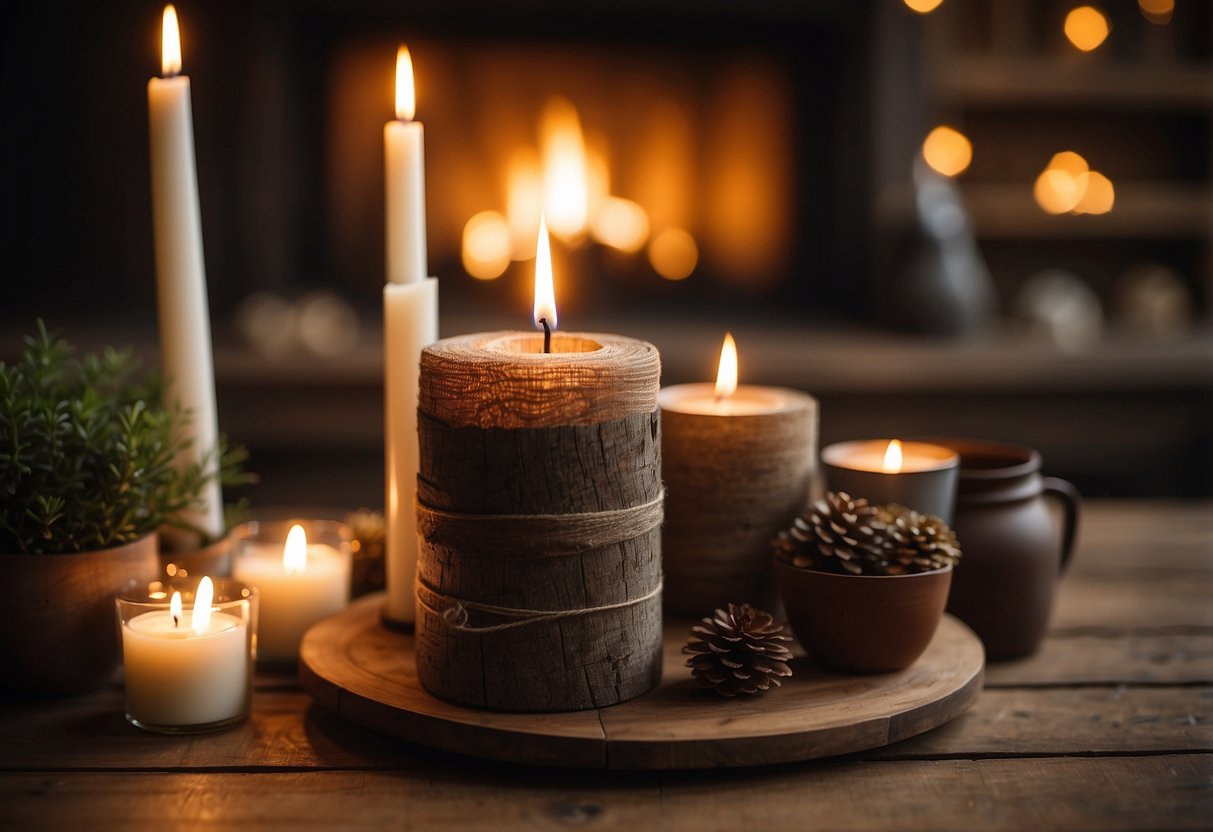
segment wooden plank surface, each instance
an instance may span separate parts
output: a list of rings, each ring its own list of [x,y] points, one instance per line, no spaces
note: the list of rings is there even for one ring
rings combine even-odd
[[[1052,631],[1037,656],[988,667],[987,688],[967,713],[935,731],[844,759],[717,772],[637,773],[587,772],[500,764],[427,749],[361,728],[313,702],[290,677],[258,675],[251,720],[226,732],[192,737],[146,735],[124,723],[120,688],[55,703],[0,704],[0,828],[125,830],[163,823],[178,829],[380,828],[553,829],[567,826],[668,830],[805,829],[1197,829],[1213,827],[1213,705],[1213,504],[1203,503],[1091,503],[1087,504],[1079,552],[1062,585]]]
[[[87,806],[90,830],[158,829],[170,816],[176,829],[278,828],[283,829],[544,829],[591,826],[596,829],[734,832],[739,829],[960,830],[1049,829],[1207,829],[1213,757],[1188,754],[1143,758],[1123,757],[921,762],[853,762],[705,774],[632,775],[543,773],[504,767],[492,772],[333,772],[215,773],[79,772],[69,776],[41,773],[10,774],[0,780],[0,801],[10,826],[26,830],[79,828]]]

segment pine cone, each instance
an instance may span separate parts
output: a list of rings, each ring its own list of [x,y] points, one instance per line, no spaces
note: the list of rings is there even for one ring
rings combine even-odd
[[[796,518],[791,528],[780,533],[772,543],[777,559],[798,567],[828,572],[858,574],[872,573],[872,569],[886,560],[885,541],[879,522],[878,509],[863,498],[853,499],[845,492],[827,492],[824,499],[817,501],[810,513]]]
[[[792,654],[786,644],[792,638],[783,634],[784,626],[776,623],[771,615],[745,604],[739,606],[729,603],[726,609],[717,609],[714,614],[692,627],[692,638],[681,650],[689,657],[686,664],[692,669],[692,675],[702,686],[712,688],[721,696],[733,697],[739,694],[754,694],[768,690],[771,685],[781,686],[780,678],[793,675],[787,663]]]
[[[896,504],[890,504],[880,509],[879,524],[886,538],[888,547],[888,563],[883,574],[904,574],[930,571],[951,565],[955,566],[961,556],[961,549],[954,533],[940,518],[930,515],[925,515]]]

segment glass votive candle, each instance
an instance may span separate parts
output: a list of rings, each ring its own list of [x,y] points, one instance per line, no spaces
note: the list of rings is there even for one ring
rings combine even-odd
[[[824,448],[821,455],[827,486],[831,491],[848,493],[853,498],[865,498],[872,504],[898,503],[920,513],[934,515],[951,525],[954,513],[958,479],[959,455],[949,448],[924,442],[878,439],[835,443]]]
[[[233,531],[234,543],[233,577],[257,589],[260,600],[260,613],[257,637],[257,659],[262,665],[292,666],[297,662],[300,643],[305,632],[314,623],[345,608],[350,596],[352,558],[352,531],[339,521],[293,519],[246,522]]]
[[[256,590],[229,579],[201,576],[170,581],[129,585],[115,598],[125,674],[125,709],[127,720],[139,728],[160,733],[196,733],[220,729],[243,720],[249,712],[258,608]],[[205,600],[210,585],[211,601]]]

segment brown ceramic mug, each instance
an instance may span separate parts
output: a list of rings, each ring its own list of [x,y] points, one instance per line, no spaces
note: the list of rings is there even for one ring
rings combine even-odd
[[[1077,529],[1081,497],[1069,481],[1040,475],[1041,456],[1029,447],[993,441],[931,437],[932,442],[951,448],[960,453],[960,471],[953,527],[964,555],[956,568],[947,609],[969,625],[983,641],[990,661],[1028,656],[1038,648],[1046,632],[1057,583],[1072,554]],[[1060,530],[1046,505],[1046,498],[1057,500],[1064,511]]]

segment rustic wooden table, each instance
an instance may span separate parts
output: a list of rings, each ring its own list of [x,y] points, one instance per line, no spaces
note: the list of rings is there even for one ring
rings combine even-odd
[[[348,724],[314,704],[289,677],[259,677],[251,717],[244,725],[217,734],[188,737],[153,736],[125,724],[119,687],[61,702],[0,706],[0,826],[22,829],[242,828],[553,828],[577,826],[639,830],[894,829],[1207,829],[1213,826],[1213,503],[1093,503],[1087,505],[1080,547],[1056,607],[1051,634],[1038,656],[989,668],[986,688],[971,711],[942,728],[892,746],[839,759],[756,769],[651,774],[586,772],[495,764],[405,744]]]

